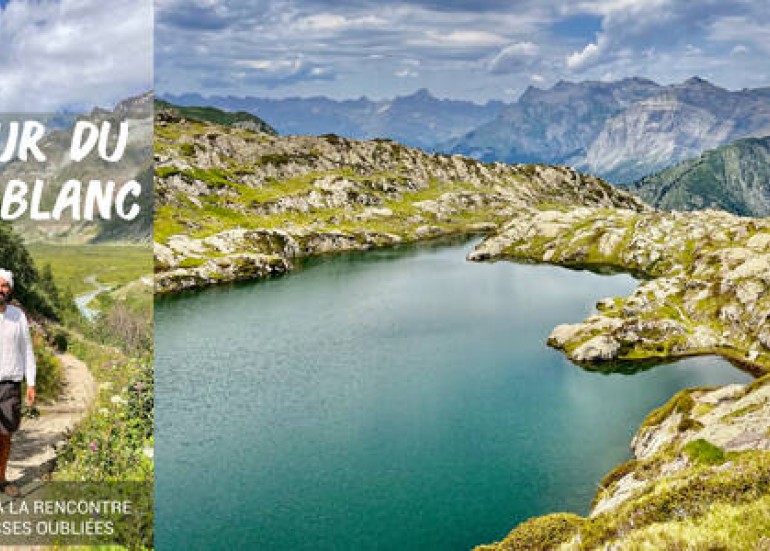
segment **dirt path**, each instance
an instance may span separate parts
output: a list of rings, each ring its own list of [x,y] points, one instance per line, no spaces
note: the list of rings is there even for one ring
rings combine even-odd
[[[8,469],[7,478],[17,484],[25,495],[34,490],[41,478],[53,469],[56,454],[54,446],[62,441],[67,430],[73,428],[81,420],[92,403],[97,391],[97,386],[85,363],[69,353],[57,355],[62,364],[63,380],[62,395],[53,405],[38,405],[41,415],[36,419],[24,418],[20,429],[13,437],[11,455]]]

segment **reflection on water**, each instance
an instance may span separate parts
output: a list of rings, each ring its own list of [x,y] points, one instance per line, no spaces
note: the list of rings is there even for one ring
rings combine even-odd
[[[212,290],[157,301],[156,318],[157,545],[163,549],[229,549],[235,546],[257,549],[463,549],[502,538],[515,524],[534,515],[564,510],[586,513],[596,485],[607,471],[628,457],[629,439],[645,415],[683,387],[744,381],[749,377],[716,358],[698,358],[630,375],[590,373],[573,365],[543,343],[555,324],[582,320],[600,297],[626,294],[636,285],[629,276],[602,276],[545,266],[465,263],[470,244],[456,244],[439,248],[420,247],[341,256],[308,263],[300,273],[259,283]]]

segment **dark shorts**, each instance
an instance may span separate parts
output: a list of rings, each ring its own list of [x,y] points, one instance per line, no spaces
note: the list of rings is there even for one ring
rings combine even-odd
[[[18,430],[21,419],[21,382],[0,382],[0,434],[10,434]]]

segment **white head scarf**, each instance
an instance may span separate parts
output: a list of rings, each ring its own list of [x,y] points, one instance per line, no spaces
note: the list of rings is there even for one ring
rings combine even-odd
[[[14,285],[13,280],[13,274],[11,271],[4,269],[0,268],[0,279],[3,279],[7,281],[8,284],[12,289]]]

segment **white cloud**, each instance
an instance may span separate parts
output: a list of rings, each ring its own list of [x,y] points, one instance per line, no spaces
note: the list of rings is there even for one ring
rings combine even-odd
[[[415,78],[419,76],[419,72],[411,68],[406,67],[406,68],[401,69],[394,72],[394,75],[399,78]]]
[[[770,14],[765,14],[763,19],[743,17],[725,17],[715,21],[710,25],[709,32],[709,38],[714,41],[731,42],[739,42],[743,47],[747,41],[760,51],[770,53]]]
[[[731,51],[731,55],[737,55],[746,54],[750,51],[748,47],[742,44],[737,44],[739,45],[734,46]]]
[[[303,64],[301,57],[296,57],[292,59],[264,59],[242,60],[236,61],[236,65],[253,69],[258,71],[275,72],[295,71],[301,68]]]
[[[540,51],[537,45],[528,41],[510,44],[501,49],[488,63],[488,69],[493,73],[508,73],[520,70],[530,65],[536,58]]]
[[[568,68],[574,70],[579,70],[587,68],[598,61],[602,52],[602,45],[606,44],[606,39],[604,35],[600,35],[596,43],[590,43],[584,47],[584,49],[578,52],[574,52],[567,57],[566,62]]]
[[[374,15],[369,15],[358,17],[350,17],[328,13],[321,13],[299,19],[295,24],[297,30],[324,31],[338,31],[356,28],[379,27],[387,24],[387,20]]]
[[[54,111],[66,108],[89,109],[95,105],[110,106],[123,98],[152,89],[152,2],[148,0],[114,0],[110,2],[95,0],[12,0],[0,13],[0,105],[3,111]]]
[[[158,0],[157,80],[160,91],[178,93],[192,91],[280,97],[291,95],[325,95],[338,98],[366,96],[385,98],[423,86],[442,96],[482,100],[500,97],[507,85],[546,84],[561,79],[574,80],[644,76],[663,83],[680,81],[693,75],[715,75],[715,83],[730,87],[767,86],[770,82],[761,70],[770,46],[767,0],[698,0],[576,0],[571,3],[553,0],[453,2],[440,3],[435,0],[406,0],[390,3],[309,0]],[[296,68],[296,56],[301,56],[301,68]],[[234,66],[234,60],[244,60],[248,63]]]
[[[698,56],[703,54],[703,50],[700,48],[691,44],[687,44],[685,48],[685,55],[690,56]]]
[[[470,30],[459,30],[447,32],[442,32],[431,30],[427,30],[422,37],[410,40],[409,42],[414,45],[441,47],[487,47],[500,45],[507,42],[506,38],[494,33],[486,31]]]
[[[673,0],[589,0],[575,3],[569,11],[573,13],[591,13],[604,16],[622,13],[639,13],[644,11],[651,12],[658,11],[664,8],[667,4],[671,4]]]

